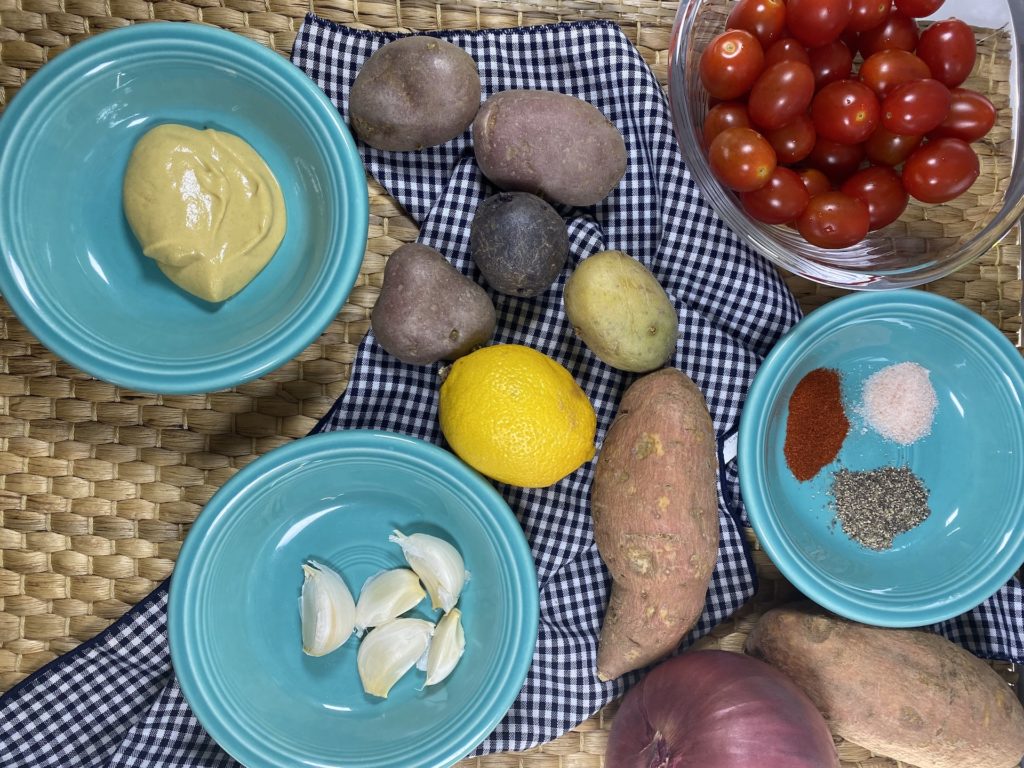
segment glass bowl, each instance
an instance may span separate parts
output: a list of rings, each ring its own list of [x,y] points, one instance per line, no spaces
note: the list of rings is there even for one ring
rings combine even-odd
[[[920,203],[912,199],[900,219],[849,248],[828,250],[810,245],[792,228],[762,224],[749,217],[741,207],[736,194],[724,188],[711,173],[701,141],[703,123],[710,101],[698,75],[698,60],[709,41],[725,29],[726,19],[736,0],[681,0],[670,45],[669,96],[676,133],[688,171],[724,222],[755,249],[781,267],[816,282],[851,289],[888,289],[921,285],[951,273],[985,253],[1024,215],[1024,165],[1021,161],[1019,89],[1024,61],[1019,53],[1024,33],[1024,4],[1017,0],[948,0],[932,18],[921,20],[922,24],[955,16],[974,26],[979,54],[974,68],[964,87],[986,94],[998,110],[996,126],[973,147],[980,158],[981,173],[974,185],[957,199],[941,205]]]

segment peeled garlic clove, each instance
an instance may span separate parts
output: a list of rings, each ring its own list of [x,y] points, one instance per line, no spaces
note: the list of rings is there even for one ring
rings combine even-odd
[[[400,545],[409,564],[422,581],[430,597],[433,609],[443,608],[446,613],[452,610],[458,601],[462,588],[469,575],[465,570],[462,555],[448,542],[429,534],[417,533],[407,536],[396,530],[388,539],[392,542]]]
[[[461,611],[455,607],[443,617],[438,623],[429,647],[426,665],[426,685],[432,685],[440,682],[447,678],[463,655],[465,644],[464,632],[461,622]]]
[[[312,560],[302,566],[305,577],[299,601],[300,605],[303,649],[306,654],[313,656],[322,656],[341,646],[353,632],[355,620],[355,603],[349,590],[339,575],[328,567]]]
[[[435,627],[431,622],[419,619],[400,618],[394,619],[371,630],[361,641],[357,655],[357,668],[365,693],[386,698],[393,685],[424,655]]]
[[[361,590],[356,607],[355,624],[356,630],[360,632],[370,627],[374,627],[396,618],[415,607],[426,594],[416,574],[408,569],[402,568],[382,572],[368,579]]]

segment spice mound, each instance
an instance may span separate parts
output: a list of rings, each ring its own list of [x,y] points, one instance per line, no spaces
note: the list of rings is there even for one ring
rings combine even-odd
[[[929,378],[929,371],[916,363],[905,362],[887,366],[870,376],[865,382],[862,393],[862,401],[856,411],[865,418],[870,427],[886,439],[899,444],[906,445],[913,443],[930,433],[937,402],[936,394]]]
[[[833,369],[820,368],[811,371],[800,380],[789,401],[789,411],[784,444],[784,454],[787,465],[795,477],[802,482],[809,480],[836,458],[848,433],[850,425],[843,408],[839,373]]]
[[[831,491],[836,518],[848,536],[868,548],[879,551],[890,549],[896,536],[917,526],[929,516],[928,492],[921,480],[906,466],[862,471],[840,470],[834,473]]]

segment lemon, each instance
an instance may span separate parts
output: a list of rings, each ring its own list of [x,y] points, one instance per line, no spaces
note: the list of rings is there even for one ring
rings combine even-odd
[[[498,481],[522,487],[546,487],[563,478],[594,457],[596,417],[592,404],[567,369],[543,353],[522,345],[506,344],[485,347],[454,361],[441,388],[439,413],[442,432],[456,454],[479,472]]]

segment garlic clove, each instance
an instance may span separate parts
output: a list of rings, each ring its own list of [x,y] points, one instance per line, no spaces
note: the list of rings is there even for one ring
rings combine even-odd
[[[441,608],[447,613],[453,609],[457,603],[465,582],[469,577],[469,573],[465,570],[463,558],[451,543],[429,534],[417,533],[407,536],[396,530],[388,539],[402,548],[406,560],[422,581],[431,599],[432,606],[435,610]]]
[[[427,649],[435,627],[431,622],[420,619],[398,618],[385,623],[373,629],[361,640],[357,655],[357,668],[365,693],[386,699],[393,685],[423,656]]]
[[[409,569],[401,568],[382,572],[368,579],[361,590],[356,606],[355,625],[357,631],[361,632],[368,628],[374,627],[396,618],[415,607],[426,594],[416,574]]]
[[[461,622],[461,612],[457,607],[444,615],[438,623],[430,643],[426,665],[426,685],[432,685],[441,682],[449,676],[463,655],[465,644],[464,632]]]
[[[299,600],[301,620],[303,651],[310,656],[322,656],[340,647],[353,632],[355,620],[355,604],[351,593],[339,575],[328,567],[314,561],[303,564],[304,580]]]

